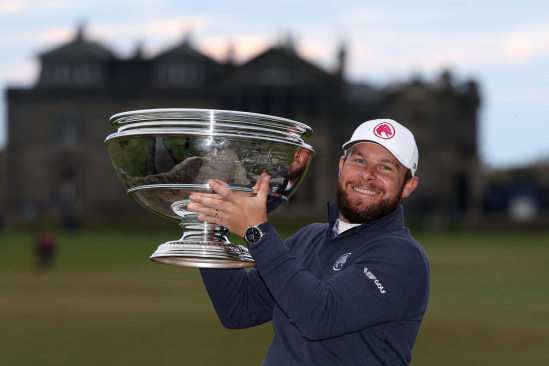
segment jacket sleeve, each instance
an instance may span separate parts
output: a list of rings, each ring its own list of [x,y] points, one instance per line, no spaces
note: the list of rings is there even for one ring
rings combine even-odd
[[[256,262],[257,270],[277,304],[305,338],[312,341],[332,338],[361,330],[377,324],[394,321],[421,319],[428,294],[428,275],[422,256],[417,248],[406,242],[404,246],[397,240],[381,240],[368,244],[368,255],[360,255],[343,270],[325,281],[320,280],[304,268],[291,252],[288,246],[300,243],[283,243],[274,229],[270,228],[260,242],[249,249]],[[290,240],[299,240],[299,236],[295,236]]]
[[[202,278],[215,310],[223,326],[230,329],[239,329],[246,328],[262,324],[271,320],[273,308],[273,300],[268,291],[264,283],[254,268],[249,271],[242,269],[200,269]]]

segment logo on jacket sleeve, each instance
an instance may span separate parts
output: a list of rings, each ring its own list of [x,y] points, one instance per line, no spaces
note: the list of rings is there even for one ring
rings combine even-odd
[[[365,275],[371,280],[374,280],[374,282],[378,288],[381,293],[384,294],[386,293],[383,286],[382,285],[373,273],[365,267],[364,270]]]
[[[350,258],[351,253],[346,253],[339,257],[333,266],[333,270],[337,271],[341,269],[342,269],[348,258],[349,256]]]

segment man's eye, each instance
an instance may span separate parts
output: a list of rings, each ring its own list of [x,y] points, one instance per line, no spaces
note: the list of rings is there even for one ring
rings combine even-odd
[[[358,163],[363,163],[365,162],[361,159],[356,159],[354,160]]]
[[[392,169],[388,166],[382,166],[381,168],[384,170],[390,170]]]

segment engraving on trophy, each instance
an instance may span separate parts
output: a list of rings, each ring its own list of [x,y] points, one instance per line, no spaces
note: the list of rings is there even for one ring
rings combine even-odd
[[[207,184],[210,179],[220,180],[227,188],[245,195],[255,195],[254,187],[263,173],[270,174],[267,212],[271,212],[281,205],[286,204],[301,182],[315,153],[312,147],[303,142],[303,138],[311,136],[312,130],[302,123],[277,117],[243,112],[193,109],[158,109],[126,112],[111,116],[111,124],[119,131],[107,137],[106,143],[115,171],[126,188],[129,195],[148,209],[164,217],[179,221],[184,232],[181,239],[162,244],[151,257],[152,261],[179,266],[220,268],[252,267],[254,263],[246,248],[229,242],[226,236],[227,229],[216,224],[198,221],[198,214],[186,210],[191,192],[214,193]]]

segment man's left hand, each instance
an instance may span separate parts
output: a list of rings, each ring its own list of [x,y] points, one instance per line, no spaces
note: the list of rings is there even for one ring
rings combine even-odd
[[[255,186],[259,188],[257,195],[253,197],[246,196],[230,190],[222,185],[220,181],[210,180],[209,185],[218,195],[193,193],[189,196],[192,203],[187,206],[188,210],[199,213],[198,220],[215,223],[223,226],[236,235],[243,236],[247,228],[251,226],[256,226],[261,224],[267,222],[267,209],[266,205],[269,189],[269,175],[263,175]]]

